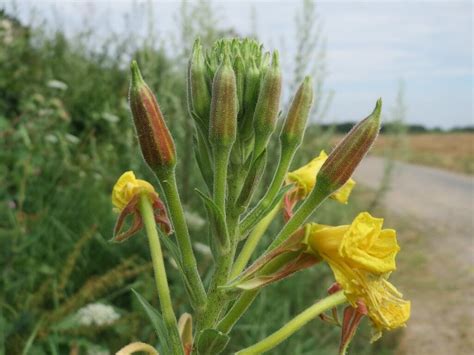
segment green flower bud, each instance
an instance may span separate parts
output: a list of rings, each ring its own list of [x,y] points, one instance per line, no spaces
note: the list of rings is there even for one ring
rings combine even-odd
[[[380,127],[380,117],[382,104],[382,100],[378,99],[375,107],[372,113],[367,117],[354,126],[351,130],[333,150],[328,157],[321,168],[318,175],[318,184],[326,184],[330,191],[336,191],[346,183],[352,175],[354,171],[371,147],[377,137]]]
[[[199,39],[197,39],[194,44],[191,58],[189,62],[188,71],[188,78],[187,82],[188,88],[188,108],[192,117],[197,119],[202,128],[208,130],[209,114],[211,98],[207,82],[207,68]]]
[[[241,120],[244,111],[243,106],[244,91],[245,79],[245,67],[242,56],[238,54],[235,59],[234,63],[234,67],[236,79],[236,85],[238,101],[238,119]]]
[[[290,148],[295,149],[301,144],[308,119],[311,110],[313,99],[313,93],[312,80],[310,76],[306,76],[299,88],[292,102],[280,135],[280,139],[283,147],[292,147]]]
[[[260,84],[260,72],[256,65],[254,60],[252,60],[251,64],[246,73],[245,78],[244,106],[247,111],[247,109],[252,112],[252,117],[257,102]]]
[[[213,82],[212,91],[210,120],[209,139],[214,146],[232,146],[236,138],[237,113],[238,107],[236,80],[235,74],[228,54],[226,53],[223,61],[216,72]]]
[[[258,95],[260,86],[260,72],[256,64],[254,59],[251,59],[251,65],[247,69],[245,75],[245,89],[244,93],[243,106],[241,110],[243,110],[243,118],[240,131],[242,135],[244,140],[248,139],[252,136],[253,132],[253,118],[256,104],[258,99]]]
[[[275,129],[277,116],[279,111],[279,107],[281,92],[281,72],[278,57],[278,53],[274,51],[271,65],[267,69],[260,87],[259,95],[255,110],[254,116],[255,146],[254,150],[255,156],[259,156],[260,154],[265,148],[271,135]]]
[[[131,68],[132,78],[129,93],[130,106],[143,157],[146,162],[153,171],[174,167],[176,163],[176,154],[174,142],[165,122],[159,106],[153,93],[144,81],[142,77],[136,61],[132,61]]]

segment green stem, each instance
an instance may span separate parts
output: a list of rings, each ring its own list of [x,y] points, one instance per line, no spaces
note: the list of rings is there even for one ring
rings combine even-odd
[[[265,232],[280,210],[281,208],[281,203],[276,205],[274,209],[261,220],[252,231],[247,239],[234,264],[230,275],[230,279],[234,279],[239,274],[242,272],[250,259],[258,244]]]
[[[218,326],[218,330],[223,332],[228,333],[237,322],[247,310],[258,295],[262,288],[258,288],[260,289],[251,290],[243,292],[242,294],[233,305],[229,311],[221,321]],[[259,273],[263,275],[271,273],[279,269],[295,256],[293,253],[286,253],[279,256],[272,261],[268,264],[263,267]]]
[[[190,286],[189,292],[191,298],[192,306],[199,312],[203,311],[206,307],[207,299],[205,290],[198,272],[196,260],[193,251],[190,237],[184,214],[177,187],[174,169],[157,173],[157,175],[166,198],[168,208],[182,259],[183,269],[186,278]]]
[[[316,303],[298,315],[273,334],[255,344],[236,353],[236,355],[260,354],[274,348],[302,327],[325,311],[333,308],[342,303],[346,302],[346,297],[343,290],[333,294]]]
[[[229,311],[222,320],[218,323],[217,330],[218,330],[226,334],[230,332],[230,331],[236,323],[247,310],[259,293],[259,289],[253,290],[244,292],[241,297],[238,298]]]
[[[272,202],[280,190],[289,167],[293,158],[296,149],[291,149],[281,146],[280,159],[275,173],[269,188],[263,197],[246,217],[241,221],[241,234],[244,235],[257,223],[257,221],[263,217],[262,215]]]
[[[226,148],[220,149],[214,149],[214,160],[215,158],[213,189],[213,195],[214,201],[224,214],[225,216],[226,210],[226,196],[227,178],[227,174],[230,152],[230,150]]]
[[[305,200],[302,205],[298,208],[296,212],[288,222],[284,226],[280,232],[275,239],[268,248],[267,251],[271,250],[278,246],[284,241],[300,227],[311,215],[318,206],[327,198],[329,194],[325,184],[317,184],[311,193]]]
[[[230,147],[218,146],[214,147],[214,168],[213,191],[213,198],[216,205],[224,214],[230,238],[229,243],[230,247],[226,250],[220,250],[219,256],[216,262],[216,267],[211,280],[208,292],[208,303],[205,311],[197,321],[197,329],[201,330],[212,327],[217,320],[222,310],[228,301],[224,291],[218,287],[226,284],[234,256],[235,250],[234,236],[238,217],[226,213],[226,201],[227,175],[230,153]]]
[[[283,228],[273,243],[267,248],[266,252],[278,246],[295,231],[299,228],[304,221],[309,217],[314,210],[328,195],[327,190],[323,187],[317,187],[305,201],[290,220]],[[229,312],[221,322],[223,331],[229,331],[248,308],[257,296],[258,291],[253,290],[249,291],[245,291],[235,303]],[[276,270],[281,266],[277,263],[271,263],[261,270],[261,274],[270,273]]]
[[[140,210],[148,239],[154,272],[155,282],[159,297],[161,311],[168,331],[173,349],[173,354],[183,354],[182,347],[180,340],[175,314],[173,310],[164,262],[163,255],[155,222],[153,209],[150,200],[146,194],[142,194],[140,197]]]

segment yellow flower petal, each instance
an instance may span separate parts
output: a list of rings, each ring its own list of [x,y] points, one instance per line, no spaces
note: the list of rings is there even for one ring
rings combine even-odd
[[[335,200],[341,203],[346,204],[348,203],[348,200],[351,193],[356,183],[351,177],[340,189],[333,193],[330,197]]]
[[[136,195],[143,192],[147,192],[152,194],[156,194],[156,193],[152,185],[146,181],[137,179],[132,171],[128,171],[123,174],[119,178],[113,188],[112,195],[112,203],[119,211],[123,210],[132,199]]]
[[[328,157],[324,150],[322,150],[319,155],[312,160],[307,164],[294,171],[287,174],[286,180],[287,184],[294,184],[296,188],[296,194],[297,199],[302,199],[308,196],[315,186],[317,179],[317,174]],[[352,179],[349,179],[342,187],[331,196],[331,198],[336,200],[341,203],[346,204],[353,188],[354,188],[356,182]]]
[[[294,183],[298,190],[297,194],[299,198],[303,198],[307,196],[312,190],[316,183],[316,177],[325,160],[327,159],[327,155],[324,151],[321,151],[319,156],[316,157],[307,164],[294,171],[287,174],[287,183]]]
[[[403,299],[401,294],[387,280],[391,271],[396,270],[395,257],[400,249],[397,243],[395,231],[390,229],[382,230],[383,219],[375,218],[365,212],[358,215],[350,225],[336,226],[337,227],[315,224],[310,225],[307,241],[309,247],[327,261],[333,272],[336,280],[344,290],[349,301],[354,307],[357,301],[362,299],[367,307],[376,332],[374,339],[381,334],[382,329],[393,329],[404,325],[410,315],[410,302]]]
[[[369,314],[376,332],[371,341],[375,341],[383,329],[392,330],[404,326],[410,317],[411,307],[411,303],[408,301],[403,299],[401,293],[389,282],[386,279],[382,278],[381,279],[374,281],[369,285],[368,294],[365,299],[367,303]]]

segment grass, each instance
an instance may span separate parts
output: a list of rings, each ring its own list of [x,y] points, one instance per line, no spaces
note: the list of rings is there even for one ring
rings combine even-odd
[[[397,155],[396,159],[412,163],[434,167],[456,172],[472,175],[474,174],[474,133],[424,133],[422,134],[410,134],[403,137],[406,148],[406,153]],[[384,155],[387,149],[391,149],[394,143],[395,139],[388,135],[380,135],[372,152],[378,155]]]

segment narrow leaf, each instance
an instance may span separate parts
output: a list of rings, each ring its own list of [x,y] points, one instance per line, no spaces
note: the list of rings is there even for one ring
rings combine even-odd
[[[143,308],[154,328],[164,353],[165,354],[171,353],[170,351],[171,347],[168,342],[169,336],[163,319],[161,315],[154,307],[150,305],[148,301],[144,298],[136,291],[132,288],[132,292],[133,292],[137,298],[140,304]]]
[[[199,355],[215,355],[220,354],[224,350],[227,345],[229,341],[229,336],[215,329],[209,329],[204,330],[200,332],[197,343],[197,349]]]
[[[201,198],[205,206],[211,220],[211,226],[215,236],[217,236],[218,242],[222,252],[228,251],[230,246],[229,245],[229,237],[225,220],[224,214],[214,202],[214,201],[204,194],[200,190],[196,189],[196,193],[197,192]]]

